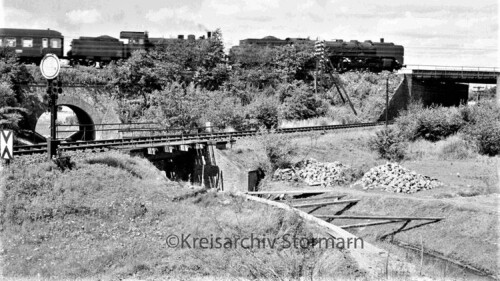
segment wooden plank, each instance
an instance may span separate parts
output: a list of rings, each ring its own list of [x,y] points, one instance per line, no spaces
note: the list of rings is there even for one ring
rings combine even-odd
[[[318,218],[337,219],[370,219],[399,220],[441,220],[446,219],[443,217],[415,217],[393,216],[367,216],[345,215],[317,215]]]
[[[379,279],[385,274],[384,267],[388,257],[388,252],[365,241],[363,247],[352,247],[348,249],[348,255],[356,262],[360,269],[364,270],[367,272],[369,279]],[[354,235],[339,227],[317,218],[313,215],[311,215],[297,209],[292,208],[286,204],[274,201],[265,200],[265,199],[238,193],[249,200],[255,201],[286,210],[294,212],[307,221],[318,225],[324,229],[327,234],[337,239],[341,238],[345,240],[359,238]]]
[[[245,192],[245,194],[252,195],[258,195],[277,194],[320,194],[336,192],[337,191],[332,190],[328,190],[322,189],[320,190],[293,190],[285,191],[287,190],[279,191],[263,191],[249,192]]]
[[[297,208],[314,207],[318,206],[322,206],[338,204],[354,203],[360,201],[360,199],[349,199],[347,200],[341,200],[326,202],[304,203],[306,204],[291,204],[292,207]]]
[[[296,203],[307,202],[314,200],[334,199],[339,199],[344,197],[348,195],[345,194],[342,194],[338,195],[334,195],[322,197],[309,198],[293,199],[292,203]]]
[[[353,228],[369,226],[379,225],[393,223],[406,221],[404,220],[383,220],[385,221],[372,222],[356,224],[346,225],[342,225],[338,227],[341,227],[343,229]]]

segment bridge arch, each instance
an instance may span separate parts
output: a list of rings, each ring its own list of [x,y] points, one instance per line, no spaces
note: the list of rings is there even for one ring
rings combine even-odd
[[[63,88],[63,93],[59,95],[57,102],[57,106],[65,106],[71,109],[75,114],[79,124],[79,131],[72,136],[71,140],[97,140],[115,138],[119,138],[119,133],[115,131],[99,131],[98,124],[111,123],[121,123],[120,119],[116,111],[116,103],[107,98],[106,93],[102,93],[93,89],[83,88]],[[30,105],[31,109],[29,114],[22,123],[21,128],[32,133],[24,139],[34,142],[41,142],[45,141],[44,137],[36,133],[36,125],[41,115],[48,111],[47,105],[42,101],[42,97],[46,89],[42,88],[31,89],[31,91],[37,93],[38,100]]]

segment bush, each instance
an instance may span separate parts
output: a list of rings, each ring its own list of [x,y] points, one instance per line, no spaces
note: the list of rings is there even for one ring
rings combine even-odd
[[[402,132],[403,136],[409,140],[414,140],[421,138],[434,142],[445,138],[458,132],[462,128],[465,123],[462,117],[461,109],[453,108],[437,107],[423,108],[422,105],[417,104],[412,106],[406,111],[401,114],[396,120],[396,124]]]
[[[258,137],[263,145],[265,153],[267,157],[267,163],[263,163],[263,169],[267,171],[269,175],[275,170],[279,168],[287,168],[291,166],[293,162],[292,158],[296,155],[297,146],[292,142],[292,137],[285,135],[280,135],[273,133],[269,133],[261,133]]]
[[[274,96],[268,97],[263,95],[259,95],[254,102],[249,105],[246,118],[248,123],[248,127],[256,127],[264,126],[268,129],[275,128],[278,124],[278,101]]]
[[[492,156],[500,154],[500,108],[493,102],[486,102],[474,106],[466,107],[461,110],[462,118],[466,122],[461,131],[465,134],[465,138],[476,143],[479,153]]]
[[[482,121],[473,125],[471,124],[466,126],[463,131],[468,139],[476,142],[477,147],[480,154],[486,154],[484,155],[494,156],[500,154],[500,127],[499,123],[490,123],[486,121]]]
[[[318,96],[314,94],[313,90],[308,87],[307,85],[299,83],[284,85],[278,91],[279,99],[283,102],[280,108],[280,115],[282,119],[291,120],[300,120],[324,116],[328,110],[328,104]]]
[[[399,161],[405,158],[405,152],[407,145],[401,132],[397,129],[391,127],[376,132],[376,135],[369,139],[368,144],[370,148],[378,153],[380,157],[392,161]]]

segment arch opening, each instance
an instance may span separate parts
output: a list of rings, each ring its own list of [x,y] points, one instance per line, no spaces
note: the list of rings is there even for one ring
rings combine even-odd
[[[68,104],[59,104],[56,123],[57,125],[57,138],[63,141],[82,141],[95,140],[96,137],[95,126],[94,122],[89,114],[82,109],[76,106]],[[35,131],[39,134],[46,138],[50,136],[50,112],[45,112],[37,120]]]

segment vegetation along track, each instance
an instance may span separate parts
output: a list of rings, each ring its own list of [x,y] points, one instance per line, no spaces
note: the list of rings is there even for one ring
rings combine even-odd
[[[69,142],[63,142],[59,145],[60,149],[69,151],[90,149],[97,150],[105,148],[116,147],[127,145],[139,145],[159,143],[183,141],[229,139],[227,140],[257,135],[260,131],[250,130],[249,131],[223,132],[190,134],[174,135],[167,135],[140,137],[112,139],[87,141]],[[317,126],[289,128],[284,128],[276,129],[275,133],[290,133],[335,130],[381,126],[385,124],[384,122],[372,122],[370,123],[363,123]],[[40,143],[42,144],[14,146],[14,155],[27,155],[47,152],[47,143]]]

